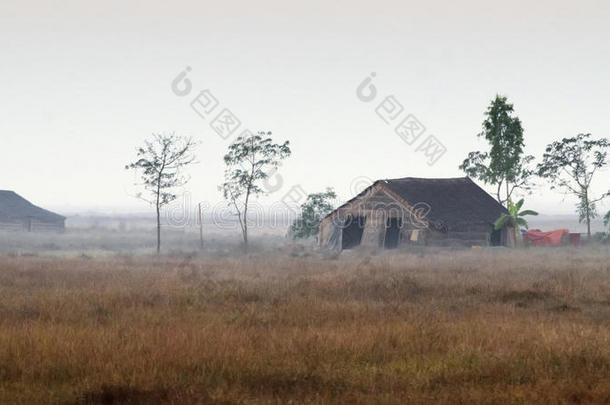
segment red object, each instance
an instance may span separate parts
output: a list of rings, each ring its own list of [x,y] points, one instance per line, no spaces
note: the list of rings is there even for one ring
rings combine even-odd
[[[568,229],[560,229],[547,232],[544,232],[538,229],[534,229],[532,230],[528,230],[523,236],[524,240],[530,243],[534,246],[558,246],[561,244],[562,236],[570,233]]]

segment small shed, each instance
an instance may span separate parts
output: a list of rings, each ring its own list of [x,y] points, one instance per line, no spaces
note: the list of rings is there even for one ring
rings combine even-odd
[[[390,249],[412,245],[435,246],[514,246],[514,229],[509,226],[496,231],[492,223],[508,210],[469,178],[407,178],[379,180],[326,216],[322,221],[319,228],[318,242],[320,246],[335,249],[349,249],[360,245],[365,246]]]
[[[46,210],[34,205],[24,198],[12,191],[4,190],[0,190],[0,230],[16,230],[32,232],[45,231],[63,231],[65,228],[65,217]]]

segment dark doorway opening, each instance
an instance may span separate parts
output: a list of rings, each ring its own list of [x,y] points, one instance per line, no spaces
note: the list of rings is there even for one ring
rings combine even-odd
[[[351,216],[347,218],[342,234],[342,249],[350,249],[359,245],[360,245],[362,238],[366,220],[366,217],[362,216],[354,217]]]
[[[384,243],[384,248],[388,249],[392,249],[397,248],[400,241],[400,234],[402,226],[402,218],[387,218],[386,229]]]
[[[501,238],[502,234],[502,229],[500,229],[496,230],[492,225],[492,232],[490,238],[490,245],[493,246],[501,246],[502,244]]]

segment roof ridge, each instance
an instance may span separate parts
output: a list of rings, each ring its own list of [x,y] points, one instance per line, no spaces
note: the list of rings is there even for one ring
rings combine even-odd
[[[463,176],[465,177],[447,177],[441,178],[419,177],[404,177],[400,178],[384,179],[384,181],[391,181],[412,180],[420,180],[433,181],[454,180],[468,180],[473,181],[467,176]]]

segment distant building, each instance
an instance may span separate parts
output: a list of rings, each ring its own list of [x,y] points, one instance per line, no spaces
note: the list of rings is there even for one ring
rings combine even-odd
[[[0,190],[0,230],[19,230],[31,232],[48,231],[63,231],[65,228],[65,217],[51,212],[36,206],[14,192],[5,190]]]
[[[321,222],[318,240],[319,245],[334,249],[349,249],[360,245],[388,249],[412,245],[429,246],[514,246],[514,230],[509,226],[495,231],[493,224],[507,210],[492,197],[470,179],[466,177],[462,178],[430,179],[426,178],[407,178],[378,180],[359,194],[326,216]]]

